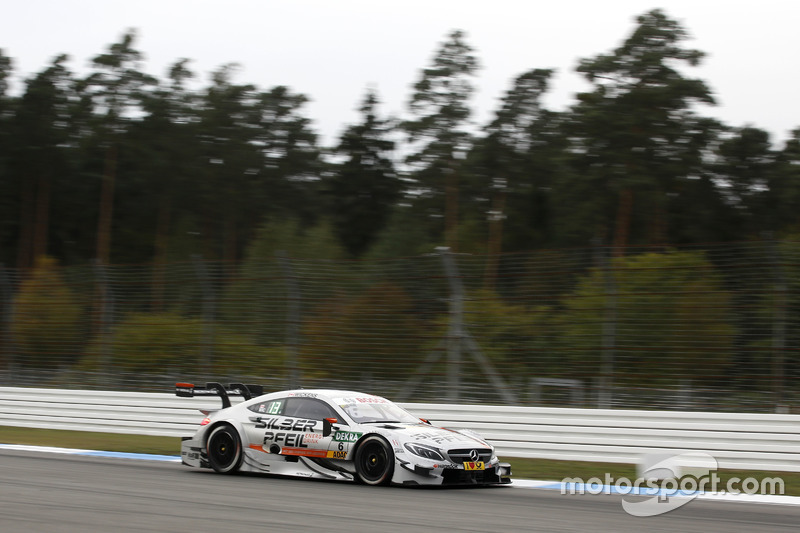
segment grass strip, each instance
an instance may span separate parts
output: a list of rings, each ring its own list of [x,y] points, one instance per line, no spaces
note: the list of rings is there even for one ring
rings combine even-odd
[[[56,430],[0,426],[0,443],[85,449],[122,452],[167,455],[180,455],[180,445],[181,439],[177,437],[169,437],[88,432],[65,430]]]
[[[180,455],[180,438],[122,434],[40,429],[0,426],[0,443],[87,449],[95,450],[165,455]],[[513,477],[524,479],[534,479],[560,481],[566,478],[581,478],[586,482],[595,477],[604,482],[607,474],[616,481],[624,477],[632,481],[637,477],[636,464],[602,463],[507,457],[501,459],[512,464]],[[725,489],[728,482],[734,477],[740,479],[753,478],[760,482],[766,478],[781,478],[784,483],[784,495],[800,496],[800,473],[741,470],[718,470],[716,474],[720,480],[719,489]]]
[[[600,463],[577,461],[564,461],[540,459],[527,459],[510,457],[501,459],[512,464],[513,477],[524,479],[532,479],[561,481],[567,478],[579,478],[586,482],[593,478],[599,479],[601,483],[605,483],[607,475],[616,482],[625,477],[632,482],[637,478],[637,470],[635,464]],[[800,496],[800,473],[788,472],[720,469],[714,472],[718,478],[717,490],[727,490],[728,483],[735,478],[739,479],[731,486],[739,490],[750,486],[742,485],[741,481],[750,478],[757,480],[760,484],[767,478],[780,478],[784,482],[784,495]],[[706,486],[706,490],[711,489],[710,482]],[[769,487],[769,480],[763,484]]]

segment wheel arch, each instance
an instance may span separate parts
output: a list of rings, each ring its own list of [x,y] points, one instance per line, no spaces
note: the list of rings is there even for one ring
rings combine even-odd
[[[210,425],[204,436],[202,444],[208,466],[220,474],[232,474],[238,472],[244,460],[247,447],[246,441],[237,425],[225,420],[221,420]],[[216,440],[216,435],[221,435],[221,440]],[[229,437],[222,436],[229,435]]]
[[[355,455],[358,449],[365,440],[370,437],[376,436],[380,437],[386,441],[390,448],[393,448],[390,438],[382,433],[375,431],[371,431],[367,433],[363,433],[361,437],[354,443],[350,452],[353,462],[355,459]]]
[[[224,425],[232,426],[237,432],[244,448],[246,447],[246,435],[243,426],[234,419],[220,419],[209,424],[205,429],[202,439],[202,446],[204,451],[206,451],[207,441],[211,433],[218,427]]]

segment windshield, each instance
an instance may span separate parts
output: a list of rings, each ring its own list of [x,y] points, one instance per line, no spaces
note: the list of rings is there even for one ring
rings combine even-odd
[[[398,423],[410,423],[415,424],[420,423],[420,420],[395,404],[383,398],[372,396],[359,397],[338,398],[333,401],[338,405],[357,423],[391,422]]]

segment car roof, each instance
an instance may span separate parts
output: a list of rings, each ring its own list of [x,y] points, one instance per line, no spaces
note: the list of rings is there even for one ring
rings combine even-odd
[[[277,391],[267,393],[263,396],[295,396],[300,397],[314,395],[328,399],[350,397],[356,396],[367,397],[380,397],[376,395],[363,392],[349,390],[329,389],[293,389],[289,390]]]

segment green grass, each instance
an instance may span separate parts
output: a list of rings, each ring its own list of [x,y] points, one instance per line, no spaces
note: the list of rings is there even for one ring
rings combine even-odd
[[[96,450],[167,455],[180,455],[180,438],[108,433],[101,433],[61,430],[38,429],[0,426],[0,443],[87,449]]]
[[[180,455],[180,438],[57,430],[36,429],[0,426],[0,443],[75,448],[109,451],[168,455]],[[500,459],[512,464],[513,476],[517,478],[559,481],[569,477],[578,477],[586,481],[594,477],[604,480],[607,473],[615,479],[624,477],[633,480],[637,477],[636,466],[631,464],[599,463],[506,457]],[[761,480],[767,477],[784,479],[785,495],[800,496],[800,473],[733,470],[720,470],[716,472],[721,481],[720,488],[731,478],[736,477],[743,479],[750,477]]]
[[[604,481],[608,473],[613,479],[618,480],[624,477],[630,480],[635,480],[637,476],[636,465],[632,464],[604,463],[598,463],[575,461],[563,461],[536,459],[508,458],[501,458],[505,461],[511,463],[513,476],[522,479],[559,480],[569,477],[576,477],[587,481],[593,477]],[[760,481],[766,478],[781,478],[784,482],[785,495],[800,496],[800,473],[792,472],[774,472],[747,470],[733,470],[721,469],[715,472],[719,479],[718,489],[724,490],[729,480],[735,477],[740,479],[753,478]]]

